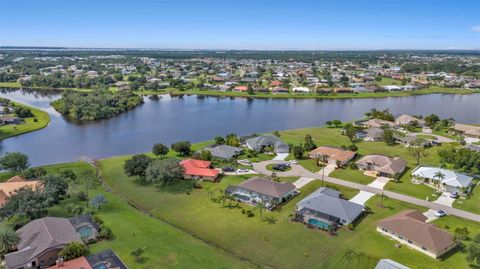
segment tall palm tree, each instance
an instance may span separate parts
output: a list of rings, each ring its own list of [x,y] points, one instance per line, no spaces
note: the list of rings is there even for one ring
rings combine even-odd
[[[266,206],[264,202],[262,201],[260,202],[258,202],[255,206],[257,210],[258,208],[261,218],[262,221],[263,219],[263,210],[266,209]]]
[[[0,252],[2,253],[6,253],[15,249],[20,240],[19,236],[17,235],[13,229],[7,226],[0,226]]]
[[[445,173],[444,175],[441,171],[437,171],[434,175],[433,178],[435,179],[436,177],[437,181],[436,183],[435,181],[435,184],[437,188],[438,189],[440,185],[442,180],[445,179]]]

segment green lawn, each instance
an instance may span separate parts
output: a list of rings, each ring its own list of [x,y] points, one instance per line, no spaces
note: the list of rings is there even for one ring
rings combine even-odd
[[[416,136],[416,137],[426,139],[435,140],[438,138],[434,137],[436,136],[423,134],[419,134],[417,135]]]
[[[26,118],[24,123],[16,125],[6,125],[0,126],[0,140],[26,133],[35,131],[46,127],[50,121],[50,118],[48,114],[42,110],[25,105],[14,102],[16,105],[30,108],[34,116],[30,118]]]
[[[116,195],[105,191],[100,185],[90,193],[90,198],[98,194],[104,195],[108,199],[108,204],[102,208],[98,214],[104,221],[107,226],[112,229],[115,239],[108,241],[102,241],[89,246],[90,252],[92,253],[109,248],[113,249],[126,264],[130,268],[226,268],[253,268],[252,264],[242,260],[222,250],[212,246],[166,223],[151,217],[136,209]],[[64,169],[72,169],[78,176],[82,171],[94,169],[90,165],[83,162],[46,166],[48,173],[55,173]],[[67,204],[84,204],[73,195],[48,211],[50,216],[68,217],[72,215],[65,209]],[[130,254],[132,250],[141,246],[145,249],[143,262],[138,264]],[[69,193],[73,194],[78,190],[70,188]]]
[[[381,81],[377,81],[375,82],[378,86],[395,85],[401,85],[401,81],[386,77],[382,77]]]
[[[370,177],[363,174],[363,171],[358,170],[354,170],[348,167],[345,168],[337,169],[330,174],[331,177],[339,178],[342,179],[367,185],[374,181],[375,179],[374,177]]]
[[[462,198],[457,199],[453,205],[456,208],[473,212],[479,214],[480,214],[480,185],[476,184],[474,189],[470,197],[464,199]]]
[[[400,249],[394,247],[395,243],[375,232],[375,223],[381,219],[408,208],[426,209],[387,198],[382,209],[376,206],[378,198],[372,198],[367,204],[374,211],[358,223],[354,231],[340,229],[338,236],[331,236],[323,232],[309,229],[299,223],[293,223],[289,220],[296,204],[295,203],[322,185],[320,181],[315,181],[304,187],[300,194],[277,211],[265,212],[263,221],[258,211],[249,206],[234,202],[216,203],[207,198],[209,192],[216,196],[231,184],[237,184],[248,178],[244,176],[225,176],[220,183],[202,183],[203,189],[191,189],[191,184],[183,183],[164,189],[139,184],[124,175],[122,165],[126,157],[118,157],[102,160],[100,165],[108,183],[115,190],[129,197],[130,200],[148,210],[151,214],[216,245],[221,246],[234,254],[251,260],[256,264],[264,267],[281,268],[373,268],[380,258],[390,258],[413,268],[467,268],[464,254],[457,252],[445,261],[438,261],[405,247]],[[331,186],[341,190],[347,199],[352,197],[359,191],[337,186]],[[241,213],[241,208],[253,209],[256,216],[249,218]]]

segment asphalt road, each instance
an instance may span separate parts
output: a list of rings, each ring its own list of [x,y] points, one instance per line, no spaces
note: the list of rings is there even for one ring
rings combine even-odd
[[[452,215],[475,221],[480,222],[480,215],[466,211],[446,206],[406,195],[379,189],[356,183],[336,178],[325,176],[323,181],[327,182],[361,190],[377,194],[383,193],[387,197],[398,200],[414,204],[436,210],[442,210]],[[295,176],[312,178],[322,180],[322,175],[309,171],[300,165],[291,164],[291,170],[284,172],[276,172],[276,176],[282,177]],[[285,163],[285,161],[277,161],[271,160],[252,164],[254,170],[258,173],[271,176],[272,172],[266,169],[266,165],[277,163]]]

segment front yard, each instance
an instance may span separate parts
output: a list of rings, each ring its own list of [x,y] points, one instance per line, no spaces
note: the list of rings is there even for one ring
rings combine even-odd
[[[397,249],[394,242],[385,238],[375,231],[375,223],[379,220],[405,209],[414,208],[425,210],[416,206],[391,199],[384,200],[384,208],[377,207],[378,198],[374,197],[366,203],[374,212],[361,220],[354,231],[340,228],[338,236],[331,236],[324,232],[308,229],[304,224],[290,222],[296,203],[301,199],[321,186],[321,181],[315,180],[303,188],[300,194],[283,206],[279,211],[263,212],[263,221],[258,211],[252,207],[234,202],[213,202],[209,198],[212,194],[217,198],[229,184],[237,184],[247,179],[247,176],[233,176],[223,177],[220,183],[202,183],[203,189],[192,189],[190,184],[183,182],[161,189],[146,185],[140,185],[134,180],[125,176],[122,167],[125,157],[117,157],[101,161],[101,168],[109,185],[152,214],[193,235],[220,247],[243,259],[247,259],[261,267],[290,268],[373,268],[380,258],[390,258],[413,268],[464,268],[468,266],[463,253],[456,252],[445,261],[438,261],[404,247]],[[359,191],[337,186],[333,186],[342,191],[347,199],[353,197]],[[241,207],[253,211],[255,216],[249,217],[242,213]]]

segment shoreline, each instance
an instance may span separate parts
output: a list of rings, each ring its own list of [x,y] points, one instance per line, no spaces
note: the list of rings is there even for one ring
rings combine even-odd
[[[18,102],[12,100],[7,98],[4,98],[9,100],[16,105],[29,108],[35,116],[32,118],[27,118],[25,123],[20,124],[16,125],[6,125],[0,126],[0,142],[6,139],[37,131],[38,131],[47,127],[51,121],[50,115],[46,112],[40,109]],[[32,121],[35,117],[39,121],[37,122]],[[12,129],[7,131],[8,133],[5,132],[5,128]],[[19,125],[21,127],[19,131],[18,129]],[[39,125],[37,126],[31,126],[33,125]]]
[[[236,97],[252,99],[312,99],[316,100],[320,99],[356,99],[377,98],[400,97],[434,94],[451,94],[464,95],[480,93],[480,89],[445,88],[436,86],[432,86],[425,89],[410,91],[381,92],[377,93],[366,92],[362,93],[319,94],[311,93],[304,94],[286,93],[275,94],[271,93],[258,93],[251,95],[242,92],[203,90],[196,89],[183,91],[173,88],[169,88],[157,91],[149,90],[136,91],[134,92],[140,95],[158,95],[169,94],[172,96],[193,95],[204,96],[236,98]],[[17,83],[4,83],[0,82],[0,88],[11,89],[13,90],[18,89],[54,91],[64,91],[69,90],[83,92],[89,92],[93,89],[65,88],[31,87],[23,87]],[[112,91],[116,89],[115,87],[111,87]]]

